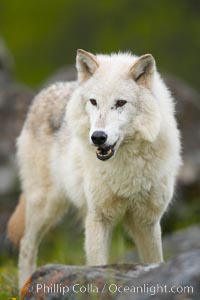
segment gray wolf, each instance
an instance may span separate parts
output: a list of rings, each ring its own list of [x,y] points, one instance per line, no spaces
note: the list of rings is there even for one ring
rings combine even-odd
[[[163,261],[160,221],[172,198],[177,174],[181,164],[180,145],[180,137],[174,114],[174,101],[168,89],[162,80],[157,70],[154,58],[149,54],[138,57],[129,53],[122,53],[107,55],[95,55],[79,49],[77,53],[76,63],[78,78],[76,82],[64,82],[56,83],[43,90],[36,96],[28,114],[25,124],[17,142],[17,153],[22,189],[21,200],[8,225],[8,234],[15,243],[20,242],[19,265],[19,283],[20,289],[31,274],[35,269],[38,247],[41,240],[45,234],[67,211],[69,203],[73,203],[83,217],[85,228],[85,249],[88,265],[102,265],[107,264],[112,230],[117,221],[121,217],[126,228],[135,242],[139,252],[140,258],[143,263],[159,263]]]

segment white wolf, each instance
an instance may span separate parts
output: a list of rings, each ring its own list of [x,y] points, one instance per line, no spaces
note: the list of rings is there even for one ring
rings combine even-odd
[[[160,220],[172,197],[177,173],[181,163],[179,133],[174,116],[174,103],[169,91],[161,79],[156,69],[154,58],[149,54],[139,57],[126,53],[107,55],[94,55],[82,50],[78,50],[76,63],[78,74],[77,82],[60,83],[54,84],[41,92],[35,99],[31,108],[17,144],[18,148],[18,158],[23,192],[18,206],[9,223],[8,232],[11,239],[17,243],[21,237],[19,260],[19,283],[20,289],[31,274],[35,269],[38,245],[44,235],[60,218],[67,210],[69,202],[73,203],[82,213],[85,226],[85,248],[88,265],[100,265],[107,264],[109,247],[112,229],[118,219],[122,218],[125,226],[136,243],[142,263],[158,263],[163,261],[161,239]]]

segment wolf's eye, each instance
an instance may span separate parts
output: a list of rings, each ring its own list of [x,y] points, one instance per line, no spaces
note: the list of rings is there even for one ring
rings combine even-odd
[[[94,99],[90,99],[90,103],[94,106],[97,106],[97,101]]]
[[[116,108],[124,106],[127,102],[126,100],[117,100],[115,106]]]

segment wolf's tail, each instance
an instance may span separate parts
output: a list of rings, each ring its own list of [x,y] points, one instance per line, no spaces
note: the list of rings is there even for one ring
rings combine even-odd
[[[9,239],[15,246],[19,246],[20,241],[24,234],[25,228],[25,207],[26,203],[25,195],[22,193],[20,197],[19,202],[14,212],[11,216],[8,223],[7,230],[7,235]]]

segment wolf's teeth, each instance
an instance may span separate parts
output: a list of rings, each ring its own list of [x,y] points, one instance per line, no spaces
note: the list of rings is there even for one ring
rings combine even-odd
[[[97,152],[97,153],[99,156],[103,156],[104,155],[99,152],[101,151]]]
[[[112,149],[108,149],[106,153],[102,153],[102,150],[98,149],[97,148],[96,152],[98,156],[105,157],[110,156],[108,155],[112,154]]]

